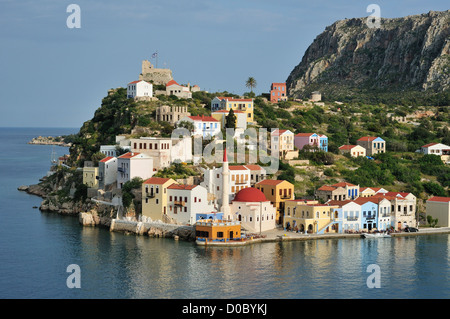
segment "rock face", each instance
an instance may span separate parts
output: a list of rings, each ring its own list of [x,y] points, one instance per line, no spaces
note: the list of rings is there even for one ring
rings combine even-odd
[[[431,12],[424,14],[392,19],[381,19],[381,24],[379,28],[370,28],[367,24],[367,18],[358,18],[341,20],[326,28],[313,42],[306,51],[300,63],[293,70],[287,80],[288,94],[292,97],[308,97],[313,90],[331,94],[333,90],[344,90],[355,91],[363,89],[368,90],[404,91],[411,90],[431,90],[436,93],[450,89],[450,33],[449,29],[450,17],[450,10],[441,12]]]

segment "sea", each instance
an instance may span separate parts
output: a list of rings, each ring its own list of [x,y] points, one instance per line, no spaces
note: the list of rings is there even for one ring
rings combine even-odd
[[[37,208],[43,199],[17,190],[18,186],[38,183],[50,168],[53,150],[59,156],[68,153],[68,147],[33,145],[26,144],[35,136],[55,136],[76,133],[78,129],[64,128],[0,128],[0,294],[0,299],[232,299],[444,299],[450,298],[450,236],[445,234],[375,239],[330,239],[290,242],[257,244],[241,247],[201,247],[189,242],[114,233],[104,228],[82,227],[76,217],[40,212]]]

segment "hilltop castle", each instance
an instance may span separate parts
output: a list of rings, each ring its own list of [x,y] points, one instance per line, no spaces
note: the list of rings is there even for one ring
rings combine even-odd
[[[146,81],[151,82],[154,84],[161,84],[166,85],[169,81],[173,80],[172,73],[173,72],[169,69],[164,69],[154,68],[154,67],[148,60],[144,60],[142,63],[142,71],[140,75],[139,76],[139,80],[143,80]]]

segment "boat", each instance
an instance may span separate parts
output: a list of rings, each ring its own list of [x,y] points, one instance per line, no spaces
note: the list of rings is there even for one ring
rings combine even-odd
[[[389,238],[392,236],[387,233],[365,233],[361,235],[365,238]]]

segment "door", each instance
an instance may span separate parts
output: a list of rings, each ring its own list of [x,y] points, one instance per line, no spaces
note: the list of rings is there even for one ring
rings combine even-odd
[[[230,231],[229,234],[229,238],[232,239],[233,239],[233,231]]]

